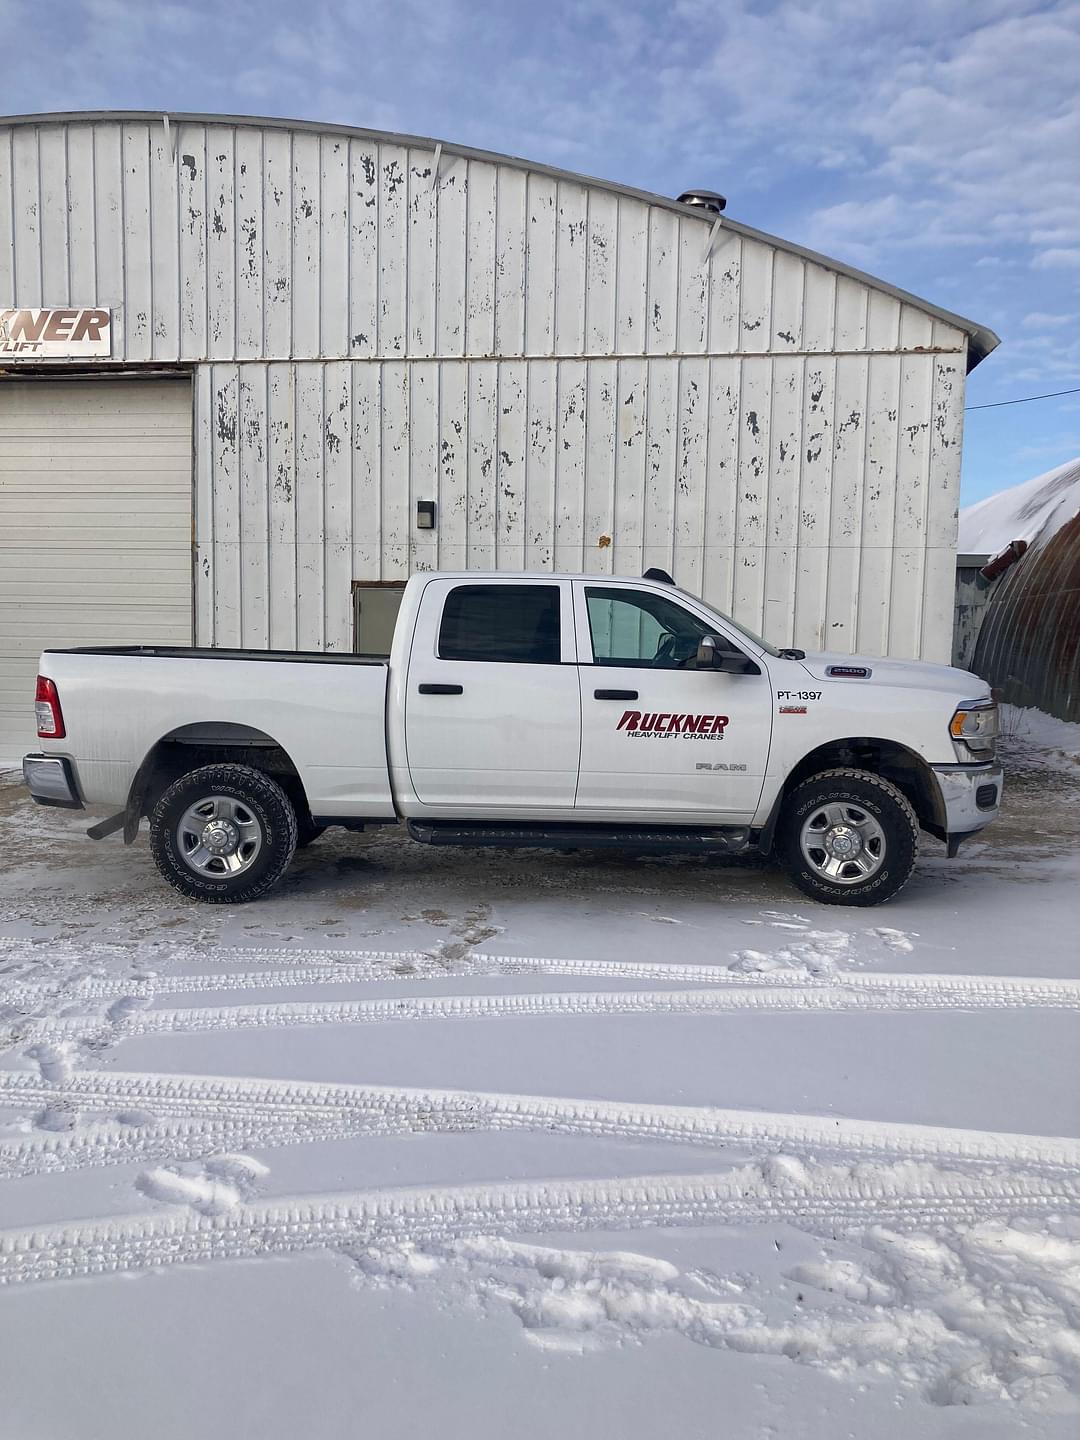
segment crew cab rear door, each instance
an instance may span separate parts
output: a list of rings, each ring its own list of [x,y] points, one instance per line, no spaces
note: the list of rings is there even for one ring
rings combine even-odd
[[[582,712],[582,743],[576,814],[660,823],[749,823],[759,803],[769,754],[772,720],[770,681],[762,659],[682,603],[680,596],[655,588],[574,581]],[[704,634],[716,635],[727,649],[754,661],[755,674],[738,674],[696,667],[697,643]]]
[[[405,745],[410,779],[418,800],[424,805],[482,818],[504,812],[508,815],[539,811],[572,812],[577,778],[581,718],[570,581],[485,578],[435,579],[424,586],[410,653],[405,702]]]

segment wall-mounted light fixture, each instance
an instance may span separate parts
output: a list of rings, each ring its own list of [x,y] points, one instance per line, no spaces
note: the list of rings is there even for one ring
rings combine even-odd
[[[432,500],[418,500],[416,506],[416,528],[426,530],[431,530],[435,528],[436,502]]]

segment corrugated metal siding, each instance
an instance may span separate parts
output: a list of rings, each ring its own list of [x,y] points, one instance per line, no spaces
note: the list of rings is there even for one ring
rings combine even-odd
[[[340,134],[189,122],[172,128],[143,120],[0,129],[0,296],[25,305],[99,304],[113,307],[115,359],[197,364],[198,634],[204,642],[348,645],[351,580],[401,577],[422,564],[584,567],[635,573],[646,563],[672,565],[679,581],[783,642],[949,658],[966,337],[941,320],[825,267],[721,227],[707,258],[712,219],[508,164],[444,154],[436,177],[432,150]],[[440,500],[435,536],[412,525],[416,497]]]
[[[952,500],[946,485],[958,451],[953,416],[957,363],[925,356],[915,362],[940,422],[901,423],[901,410],[868,411],[865,397],[897,380],[898,362],[887,356],[776,360],[765,356],[582,360],[217,363],[200,369],[197,395],[199,632],[207,643],[344,648],[350,644],[350,580],[392,580],[432,568],[554,569],[630,573],[658,564],[751,627],[804,647],[947,656],[952,619]],[[897,448],[923,451],[936,481],[922,468],[897,484]],[[413,524],[417,499],[437,501],[438,528],[421,532]]]
[[[1019,706],[1034,706],[1063,720],[1080,721],[1080,516],[1076,516],[1042,545],[1037,540],[1029,551],[998,580],[986,608],[975,651],[973,670],[1002,691],[1005,701]]]

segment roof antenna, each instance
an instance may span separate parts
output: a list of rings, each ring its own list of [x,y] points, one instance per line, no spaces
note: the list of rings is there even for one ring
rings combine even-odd
[[[652,581],[668,584],[674,586],[675,582],[672,576],[662,569],[654,567],[645,570],[642,578]]]

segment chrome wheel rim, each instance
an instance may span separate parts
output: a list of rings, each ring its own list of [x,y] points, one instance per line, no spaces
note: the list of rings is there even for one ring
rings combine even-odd
[[[241,801],[229,796],[214,795],[199,799],[186,810],[176,826],[176,839],[179,853],[189,868],[201,876],[226,877],[241,875],[251,868],[261,851],[263,843],[263,829],[251,809]]]
[[[868,880],[878,873],[885,861],[887,845],[884,831],[875,817],[862,807],[846,802],[829,802],[815,808],[804,822],[799,836],[803,858],[816,875],[834,884],[849,886]]]

